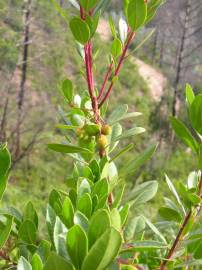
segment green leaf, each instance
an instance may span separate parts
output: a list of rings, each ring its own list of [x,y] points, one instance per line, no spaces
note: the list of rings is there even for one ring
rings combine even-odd
[[[140,127],[135,127],[133,128],[132,128],[126,131],[121,135],[117,137],[116,137],[115,141],[118,141],[122,139],[129,138],[129,137],[143,133],[146,131],[144,128]]]
[[[162,207],[159,209],[159,213],[161,217],[165,220],[179,222],[181,222],[182,218],[180,214],[176,211],[173,209],[166,207]]]
[[[35,243],[37,235],[36,236],[37,230],[37,229],[35,225],[32,221],[28,220],[23,221],[19,228],[19,238],[23,241],[29,244],[31,244]]]
[[[81,266],[83,261],[87,254],[88,248],[88,240],[86,234],[82,228],[78,225],[74,225],[68,232],[67,235],[67,239],[66,244],[67,242],[67,248],[69,256],[70,256],[73,263],[77,269],[81,269]]]
[[[120,213],[122,228],[124,226],[127,220],[128,215],[129,213],[130,205],[131,204],[127,203],[120,209]]]
[[[120,231],[121,229],[121,218],[119,212],[117,208],[113,208],[111,211],[110,215],[111,221],[111,226],[115,228],[116,230]]]
[[[92,200],[89,194],[87,193],[85,193],[79,200],[77,205],[77,209],[82,213],[88,218],[92,217],[91,216],[92,210]]]
[[[199,152],[199,169],[202,170],[202,145],[200,145]]]
[[[63,258],[56,254],[57,253],[51,252],[47,260],[43,269],[44,270],[64,270],[62,269],[69,270],[73,270],[73,266]]]
[[[144,23],[146,19],[147,15],[147,5],[144,0],[131,0],[128,5],[127,16],[128,16],[128,20],[129,24],[133,31],[134,31],[141,27]]]
[[[0,228],[0,249],[2,248],[8,239],[11,231],[13,222],[13,218],[11,217],[7,217],[6,224],[2,226],[4,227]]]
[[[93,245],[100,236],[109,228],[111,224],[110,217],[107,210],[103,209],[96,211],[94,215],[92,217],[90,221],[89,228],[88,236],[89,242],[89,248]]]
[[[125,175],[133,173],[135,171],[147,162],[152,156],[156,150],[157,149],[157,145],[155,144],[153,144],[142,153],[138,155],[138,157],[126,163],[126,164],[121,170],[121,172]]]
[[[118,158],[123,154],[124,154],[130,150],[135,146],[133,145],[135,144],[131,143],[125,147],[121,150],[113,157],[111,158],[110,162],[111,162]]]
[[[116,195],[115,193],[115,198],[113,203],[112,206],[114,208],[115,208],[119,207],[120,203],[121,203],[125,188],[125,185],[123,185],[118,191]]]
[[[201,135],[202,135],[202,94],[198,95],[197,95],[191,105],[190,110],[190,120],[193,128]]]
[[[84,44],[90,39],[90,29],[87,23],[81,19],[77,17],[76,17],[72,19],[71,18],[70,24],[70,28],[72,32],[74,37],[79,43]]]
[[[67,227],[68,228],[72,227],[74,223],[73,224],[74,213],[74,209],[71,201],[69,197],[66,197],[63,204],[61,214],[61,218],[63,222]]]
[[[146,24],[150,22],[154,17],[156,14],[158,8],[163,4],[164,0],[150,0],[147,5],[147,13]]]
[[[111,51],[113,57],[116,58],[120,56],[122,52],[122,42],[117,38],[115,38],[112,44]]]
[[[186,84],[186,90],[185,88],[186,96],[186,100],[188,105],[189,105],[190,107],[193,102],[195,98],[195,95],[190,84]]]
[[[127,201],[131,201],[131,205],[132,204],[136,206],[137,206],[146,202],[150,200],[156,195],[158,188],[158,182],[156,181],[150,181],[143,183],[139,185],[138,185],[132,190],[127,199]]]
[[[131,247],[121,250],[120,254],[121,253],[125,253],[132,252],[132,253],[140,251],[139,252],[154,250],[162,249],[166,249],[167,248],[167,244],[166,246],[165,243],[160,242],[156,241],[137,241],[130,243],[131,245]]]
[[[139,217],[136,217],[130,220],[124,232],[124,235],[126,240],[130,240],[137,236],[139,233],[143,234],[145,227],[145,219],[141,216],[137,216]]]
[[[87,11],[88,11],[95,7],[98,1],[99,0],[80,0],[80,3],[83,8]]]
[[[66,239],[67,229],[66,227],[57,216],[55,222],[53,235],[54,245],[58,255],[62,256],[63,257],[68,259],[68,256],[66,248]]]
[[[68,15],[67,14],[61,7],[58,3],[57,0],[51,0],[52,3],[57,11],[60,15],[62,18],[63,16],[63,18],[67,23],[68,19]]]
[[[184,208],[183,203],[182,203],[178,194],[173,184],[167,175],[165,175],[165,179],[168,186],[170,190],[176,199],[178,203],[181,207],[184,213],[185,215],[186,213],[186,212]]]
[[[32,258],[32,270],[43,270],[43,264],[41,259],[39,255],[38,254],[34,254]]]
[[[56,215],[54,211],[50,205],[47,206],[46,217],[46,223],[49,235],[49,236],[53,243],[53,232],[56,219]]]
[[[167,243],[166,239],[165,238],[162,233],[158,230],[156,226],[149,221],[146,217],[142,217],[146,220],[145,221],[151,230],[165,243]]]
[[[92,153],[89,150],[78,146],[71,145],[69,144],[70,145],[60,144],[48,144],[49,149],[53,150],[57,152],[64,153]]]
[[[202,202],[202,198],[201,200],[200,196],[197,195],[192,193],[188,193],[187,196],[188,200],[194,205],[198,205]]]
[[[116,38],[117,37],[115,24],[114,24],[112,16],[110,16],[109,19],[109,24],[111,31],[112,35],[114,38],[115,40]]]
[[[94,185],[93,189],[92,196],[97,195],[99,200],[100,198],[101,200],[101,198],[108,195],[109,191],[109,185],[106,179],[104,179],[99,181]]]
[[[122,239],[120,233],[113,228],[111,228],[106,231],[95,243],[90,250],[84,261],[82,266],[82,270],[95,270],[93,269],[100,270],[105,270],[108,266],[109,264],[113,262],[119,251],[121,245]]]
[[[64,96],[69,103],[71,103],[73,100],[73,85],[71,80],[67,79],[65,79],[62,83],[62,91],[64,95]]]
[[[42,240],[39,245],[38,250],[37,248],[37,253],[40,257],[43,263],[45,263],[46,262],[51,250],[51,244],[50,242],[46,240]]]
[[[79,211],[76,211],[74,217],[74,224],[80,225],[84,230],[86,232],[88,232],[89,223],[88,220],[84,214]]]
[[[108,120],[108,123],[111,125],[118,121],[120,121],[118,120],[124,116],[122,115],[125,115],[126,114],[128,110],[128,106],[125,104],[121,105],[120,105],[113,111]]]
[[[6,188],[8,177],[8,171],[11,165],[11,159],[10,154],[7,148],[6,149],[6,145],[0,145],[0,202],[2,198],[5,190]]]
[[[171,117],[170,120],[173,128],[177,136],[184,142],[186,146],[190,147],[196,154],[198,150],[198,144],[190,132],[187,128],[181,121],[174,117]]]
[[[11,157],[9,152],[6,146],[7,145],[0,145],[0,178],[6,175],[11,165]]]
[[[32,203],[33,202],[28,202],[25,209],[23,217],[23,220],[29,220],[33,222],[35,225],[37,229],[38,227],[38,216],[36,211]]]
[[[20,257],[19,262],[18,260],[17,270],[32,270],[32,266],[31,265],[24,257]]]

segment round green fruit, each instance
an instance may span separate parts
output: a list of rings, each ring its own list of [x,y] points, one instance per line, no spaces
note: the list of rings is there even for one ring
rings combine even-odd
[[[107,125],[103,125],[105,126],[102,126],[101,133],[105,135],[110,135],[112,132],[112,130],[111,126]]]
[[[98,147],[103,149],[104,148],[107,146],[108,140],[107,142],[107,137],[104,135],[100,135],[97,140]]]

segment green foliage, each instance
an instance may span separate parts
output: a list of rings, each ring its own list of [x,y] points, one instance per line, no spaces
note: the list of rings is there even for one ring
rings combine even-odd
[[[118,83],[120,69],[126,56],[126,52],[131,43],[136,31],[150,20],[155,14],[162,1],[152,0],[148,2],[133,0],[125,1],[125,13],[126,17],[119,25],[120,33],[116,30],[116,26],[110,18],[111,31],[114,37],[109,54],[109,58],[112,68],[109,87],[99,99],[93,76],[93,60],[92,39],[99,20],[99,12],[106,5],[106,1],[94,1],[80,1],[80,12],[77,1],[71,1],[75,8],[74,17],[70,19],[69,25],[74,38],[80,49],[80,55],[85,54],[84,60],[88,90],[80,84],[81,91],[68,79],[63,80],[61,87],[66,103],[69,107],[68,112],[60,110],[61,121],[57,128],[64,133],[65,138],[62,142],[48,145],[49,149],[62,153],[73,159],[73,168],[68,177],[67,187],[61,190],[56,186],[50,193],[46,214],[47,235],[39,236],[39,224],[41,220],[31,201],[27,204],[22,214],[13,207],[0,212],[2,219],[0,223],[0,247],[4,248],[9,238],[14,242],[9,251],[9,256],[17,266],[17,270],[57,270],[61,269],[80,270],[93,270],[132,269],[172,269],[183,263],[185,257],[196,260],[200,265],[201,253],[201,232],[200,223],[195,222],[201,209],[201,188],[202,184],[201,173],[196,172],[189,176],[186,184],[180,182],[176,187],[166,175],[166,182],[172,194],[172,199],[165,198],[165,206],[161,207],[155,224],[143,215],[139,213],[148,201],[152,200],[157,193],[159,183],[154,180],[136,184],[131,190],[130,194],[125,195],[125,187],[123,183],[123,178],[132,175],[146,163],[153,155],[158,147],[154,143],[137,156],[127,160],[120,171],[116,161],[124,153],[128,152],[134,144],[129,144],[128,140],[138,139],[139,135],[145,132],[145,129],[133,124],[126,128],[123,123],[127,119],[132,120],[142,114],[138,112],[128,112],[128,105],[117,106],[107,118],[105,114],[109,96],[114,85]],[[202,159],[201,150],[201,119],[202,112],[201,95],[194,96],[190,86],[186,86],[186,93],[189,116],[193,131],[190,131],[178,118],[171,118],[171,123],[176,134],[194,153],[198,160],[197,164],[201,170]],[[0,194],[2,198],[11,164],[10,155],[5,144],[0,149]],[[57,2],[53,1],[58,12],[67,19],[66,14]],[[179,241],[183,242],[176,253]]]

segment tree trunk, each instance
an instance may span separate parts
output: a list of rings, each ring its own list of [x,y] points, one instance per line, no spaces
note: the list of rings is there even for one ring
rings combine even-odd
[[[20,86],[18,95],[17,106],[17,118],[16,137],[16,146],[15,157],[19,156],[20,148],[20,139],[21,122],[23,106],[24,102],[25,86],[27,75],[27,62],[28,58],[29,40],[30,27],[31,7],[31,1],[33,0],[28,0],[28,2],[25,1],[25,6],[24,25],[24,32],[23,45],[22,60],[21,75]]]
[[[185,17],[183,30],[182,37],[180,45],[178,60],[176,69],[176,75],[174,83],[174,91],[172,109],[172,115],[175,116],[176,116],[179,109],[179,105],[178,105],[180,101],[178,96],[179,94],[179,85],[180,85],[183,68],[183,57],[185,52],[186,46],[187,35],[189,26],[190,9],[191,7],[190,0],[187,0],[186,7],[186,12]]]

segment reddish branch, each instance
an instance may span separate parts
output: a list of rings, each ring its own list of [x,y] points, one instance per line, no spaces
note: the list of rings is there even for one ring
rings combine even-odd
[[[172,246],[167,255],[165,259],[161,264],[159,269],[161,270],[165,270],[167,264],[174,254],[179,243],[183,236],[184,231],[186,227],[186,226],[190,220],[192,216],[193,212],[193,210],[190,210],[188,214],[186,216],[181,227],[174,241]],[[199,184],[199,195],[202,199],[202,170],[201,172],[201,176]],[[199,209],[201,210],[201,206]]]
[[[116,68],[114,73],[114,77],[118,76],[124,60],[128,49],[135,35],[135,33],[133,32],[131,32],[128,37],[127,41],[125,45],[121,56],[119,60],[119,62]],[[99,108],[103,105],[108,98],[112,90],[114,85],[114,82],[113,79],[104,97],[100,103],[99,106]]]
[[[110,64],[104,79],[104,81],[99,92],[98,99],[99,100],[102,96],[104,92],[105,88],[106,85],[108,80],[111,75],[113,66],[113,62],[110,63],[112,64]]]

